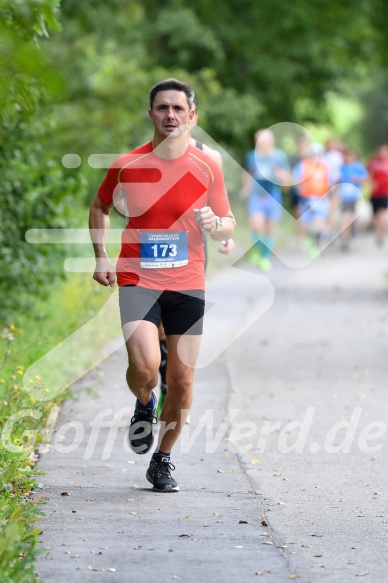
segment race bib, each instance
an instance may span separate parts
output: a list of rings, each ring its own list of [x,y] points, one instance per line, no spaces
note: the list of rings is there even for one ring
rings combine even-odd
[[[140,267],[145,268],[171,268],[180,267],[188,264],[188,231],[171,233],[169,232],[140,232]]]

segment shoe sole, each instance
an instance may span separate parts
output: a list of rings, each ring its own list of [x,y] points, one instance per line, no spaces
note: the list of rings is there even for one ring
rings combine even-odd
[[[132,452],[138,455],[144,455],[149,452],[152,448],[154,441],[153,439],[152,442],[149,447],[145,447],[147,448],[139,452],[139,448],[143,447],[142,446],[142,445],[135,447],[137,446],[132,446],[132,445],[128,439],[128,443],[130,448]]]
[[[145,444],[140,444],[139,446],[133,446],[131,442],[130,435],[130,433],[131,427],[128,428],[127,439],[130,448],[134,453],[139,455],[143,455],[149,452],[151,449],[153,445],[154,442],[154,438],[153,429],[151,434],[152,436],[151,441],[149,445]],[[143,447],[143,445],[147,448],[145,449],[141,449],[143,450],[139,451],[139,448]],[[133,438],[136,439],[136,436]]]
[[[152,447],[154,442],[154,438],[153,425],[151,425],[151,441],[149,445],[147,446],[147,444],[142,444],[138,446],[132,446],[130,436],[131,427],[134,427],[135,423],[134,425],[129,427],[127,433],[127,441],[130,448],[134,453],[139,455],[143,455],[147,453],[151,450]],[[154,410],[153,411],[153,415],[156,415],[157,405],[158,407],[158,401],[155,393],[152,390],[152,395],[153,395],[156,401],[156,405]],[[138,450],[142,445],[146,445],[146,449],[139,451]],[[134,439],[136,439],[136,436],[134,436]]]
[[[168,493],[179,492],[179,486],[176,487],[168,490],[162,490],[158,489],[154,486],[152,489],[152,491],[160,493]]]

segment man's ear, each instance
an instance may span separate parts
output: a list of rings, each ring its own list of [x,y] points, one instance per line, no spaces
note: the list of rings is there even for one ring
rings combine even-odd
[[[152,112],[151,108],[149,111],[148,109],[148,114],[149,118],[153,124],[153,119]]]

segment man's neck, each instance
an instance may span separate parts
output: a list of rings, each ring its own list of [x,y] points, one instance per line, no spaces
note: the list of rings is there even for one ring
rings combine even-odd
[[[155,134],[152,144],[154,153],[159,157],[165,159],[175,159],[181,157],[185,152],[187,148],[189,141],[189,137],[186,133],[178,137],[171,137],[161,138]]]

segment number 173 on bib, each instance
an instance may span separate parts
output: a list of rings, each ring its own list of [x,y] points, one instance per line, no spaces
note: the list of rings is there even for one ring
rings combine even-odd
[[[140,266],[143,268],[171,268],[183,266],[188,264],[188,231],[174,233],[164,232],[157,233],[155,232],[140,232]]]

